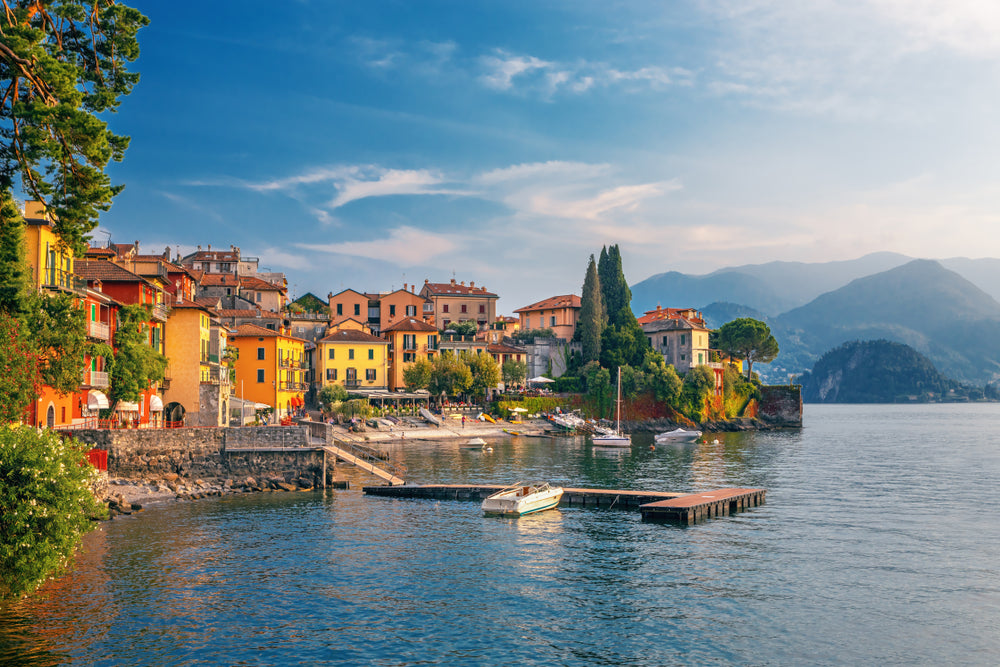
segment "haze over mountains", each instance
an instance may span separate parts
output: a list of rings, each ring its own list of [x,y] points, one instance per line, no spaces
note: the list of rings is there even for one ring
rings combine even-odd
[[[809,369],[822,354],[846,341],[884,339],[905,343],[930,358],[941,372],[955,380],[982,385],[1000,376],[1000,259],[915,260],[894,253],[878,253],[850,261],[815,264],[781,262],[724,269],[704,276],[689,276],[675,272],[656,275],[632,287],[633,307],[637,315],[659,305],[674,307],[700,307],[713,329],[736,317],[755,317],[767,321],[782,350],[774,363],[759,369],[766,381],[782,382]]]

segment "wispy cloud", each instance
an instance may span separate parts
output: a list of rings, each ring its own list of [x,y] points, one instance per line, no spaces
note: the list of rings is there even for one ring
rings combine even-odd
[[[364,241],[347,241],[339,243],[321,245],[309,244],[296,244],[297,247],[325,253],[360,257],[382,261],[404,267],[414,266],[426,263],[436,257],[452,252],[457,246],[453,236],[447,236],[409,226],[401,226],[390,231],[387,238]]]

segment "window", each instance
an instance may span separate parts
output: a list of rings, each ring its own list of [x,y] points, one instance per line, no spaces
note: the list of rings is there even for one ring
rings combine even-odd
[[[404,351],[409,350],[416,350],[416,334],[403,334],[403,347]]]
[[[374,359],[374,349],[369,347],[368,352],[368,357],[369,361]]]
[[[332,369],[326,369],[326,379],[329,381],[337,381],[337,368]]]
[[[257,383],[261,383],[265,382],[265,373],[264,369],[257,369]]]
[[[704,363],[703,360],[703,353],[699,352],[698,355],[698,364],[700,365]]]
[[[354,304],[354,315],[356,316],[360,316],[360,304]]]
[[[555,325],[556,327],[556,318],[555,316],[551,316],[550,319],[550,326],[554,327]]]
[[[665,334],[662,338],[662,344],[664,347],[667,346],[668,342],[668,338]]]
[[[255,294],[255,301],[259,303],[261,301],[262,293],[258,292],[256,293]]]
[[[416,316],[416,306],[414,305],[409,305],[404,308],[406,309],[405,310],[406,316]]]
[[[348,350],[348,358],[349,360],[353,360],[354,358],[354,349],[352,348]]]
[[[331,348],[328,349],[328,359],[330,360],[334,360],[335,358],[335,349],[331,347]]]
[[[403,355],[403,361],[406,362],[414,362],[416,359],[416,354],[411,352],[405,352]]]
[[[265,358],[265,348],[261,347],[257,347],[257,359],[260,360],[264,360]]]
[[[466,313],[467,311],[467,306],[466,304],[462,304],[461,307],[461,313]]]
[[[444,319],[443,322],[444,327],[447,328],[448,326],[451,322],[452,321],[448,319]]]
[[[525,321],[524,326],[525,330],[530,329],[530,316],[525,316]]]
[[[444,304],[442,307],[442,312],[447,313],[449,312],[449,304]]]
[[[339,317],[343,315],[343,304],[338,303],[336,306],[336,313]]]
[[[371,382],[376,381],[376,369],[366,369],[366,381]]]
[[[395,317],[396,312],[396,308],[395,304],[390,304],[389,311],[390,317]]]
[[[481,304],[479,306],[479,311],[477,311],[481,314],[483,314],[486,312],[485,307],[485,305]]]
[[[683,345],[685,344],[685,334],[681,334],[680,339],[680,344]]]

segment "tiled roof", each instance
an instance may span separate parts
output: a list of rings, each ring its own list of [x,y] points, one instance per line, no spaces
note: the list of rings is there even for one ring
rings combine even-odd
[[[672,318],[668,319],[655,319],[651,321],[641,322],[640,325],[644,332],[672,331],[687,330],[708,330],[703,324],[692,322],[684,318]]]
[[[504,344],[488,344],[487,349],[488,353],[506,354],[526,354],[527,351]]]
[[[245,318],[274,319],[282,319],[281,315],[273,311],[266,311],[255,309],[219,309],[218,312],[221,317],[234,318]]]
[[[89,246],[85,253],[85,256],[90,257],[115,257],[116,255],[115,251],[109,248],[93,246]]]
[[[240,285],[244,288],[262,291],[283,291],[282,287],[253,276],[244,276],[239,278]]]
[[[427,323],[415,318],[407,317],[383,329],[383,331],[409,331],[436,332],[437,328]]]
[[[235,334],[230,334],[230,338],[241,337],[280,337],[286,339],[305,343],[308,342],[303,339],[279,332],[279,331],[270,329],[253,324],[248,323],[239,325]]]
[[[239,278],[232,274],[204,273],[199,280],[202,287],[223,286],[239,286],[240,282]]]
[[[659,306],[654,310],[646,311],[643,316],[637,319],[640,325],[660,320],[677,319],[685,319],[697,325],[704,326],[704,322],[700,312],[693,308],[663,308]]]
[[[499,298],[496,294],[488,291],[482,286],[477,287],[473,284],[465,285],[453,281],[448,283],[433,283],[425,282],[422,291],[426,290],[431,294],[438,296],[473,296]]]
[[[572,295],[566,295],[554,296],[524,307],[514,310],[515,313],[528,312],[543,310],[550,310],[566,308],[581,308],[581,296]]]
[[[79,259],[74,262],[74,274],[86,280],[99,280],[103,282],[136,282],[149,283],[141,276],[112,262],[100,260],[93,260]]]
[[[388,341],[366,333],[355,330],[348,329],[337,331],[319,340],[319,343],[363,343],[388,345]]]
[[[239,252],[231,250],[219,251],[201,250],[184,257],[182,261],[186,263],[190,262],[199,261],[232,262],[238,262],[240,258]]]

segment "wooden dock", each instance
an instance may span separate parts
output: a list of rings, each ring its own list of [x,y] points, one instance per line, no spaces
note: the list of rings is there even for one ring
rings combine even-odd
[[[673,499],[657,501],[641,505],[640,509],[644,520],[669,522],[690,525],[706,519],[724,516],[753,507],[757,507],[764,502],[766,490],[757,488],[729,488],[681,496]]]
[[[352,464],[386,481],[391,485],[401,485],[405,484],[405,480],[381,468],[370,461],[355,455],[335,445],[326,445],[321,448],[339,459]]]
[[[644,519],[690,524],[707,518],[725,515],[763,503],[764,489],[726,489],[696,494],[648,491],[634,491],[603,489],[587,489],[565,487],[559,506],[571,506],[631,510],[640,510]],[[387,497],[450,500],[480,501],[506,486],[487,484],[474,485],[462,484],[438,485],[370,486],[362,487],[365,494]],[[720,503],[726,503],[726,508],[721,508]]]

